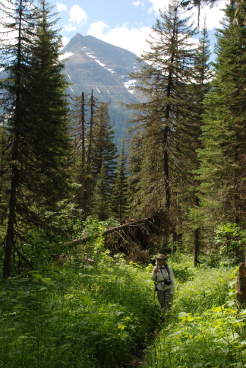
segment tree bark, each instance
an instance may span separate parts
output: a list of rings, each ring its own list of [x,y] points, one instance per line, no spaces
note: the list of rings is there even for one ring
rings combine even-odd
[[[11,185],[9,201],[8,207],[8,211],[7,230],[4,251],[3,274],[3,278],[8,278],[12,272],[12,262],[15,239],[16,210],[17,200],[17,192],[19,184],[19,171],[18,167],[19,159],[19,127],[21,119],[21,65],[22,33],[23,7],[22,0],[20,0],[19,4],[18,13],[18,43],[17,52],[16,75],[16,100],[15,105],[14,128],[14,138],[12,147],[11,168]]]

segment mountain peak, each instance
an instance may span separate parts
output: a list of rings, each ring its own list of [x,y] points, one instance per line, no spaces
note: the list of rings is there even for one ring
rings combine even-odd
[[[72,83],[70,87],[70,91],[74,95],[79,96],[82,91],[89,93],[93,88],[95,97],[99,100],[105,102],[111,102],[109,109],[111,118],[115,123],[116,136],[121,136],[124,129],[126,120],[129,120],[129,113],[126,108],[122,107],[122,103],[132,103],[137,102],[137,98],[129,87],[134,84],[129,74],[133,73],[138,68],[137,57],[131,52],[103,41],[91,35],[82,36],[78,32],[69,42],[63,50],[65,70],[68,80]]]

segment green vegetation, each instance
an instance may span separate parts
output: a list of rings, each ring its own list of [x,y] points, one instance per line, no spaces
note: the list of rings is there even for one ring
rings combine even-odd
[[[161,314],[153,293],[153,285],[150,278],[151,264],[146,268],[132,263],[128,264],[118,255],[112,257],[104,250],[102,237],[100,236],[73,251],[64,259],[59,257],[51,264],[37,271],[31,271],[25,276],[13,277],[2,283],[0,296],[1,302],[1,330],[0,365],[7,368],[28,367],[65,367],[69,365],[80,368],[102,368],[119,367],[121,363],[131,360],[132,356],[150,342],[150,335],[161,327],[161,331],[152,345],[147,349],[145,367],[196,368],[201,367],[224,368],[226,362],[228,367],[244,367],[246,359],[245,348],[245,327],[246,311],[236,309],[234,291],[235,269],[211,268],[204,266],[198,269],[192,266],[190,257],[180,255],[171,261],[176,277],[177,289],[172,310],[160,325]],[[87,231],[103,231],[103,225],[90,221],[87,226]]]
[[[187,281],[184,285],[179,285],[172,313],[168,318],[164,327],[155,342],[147,352],[147,361],[144,367],[149,368],[155,368],[159,367],[166,368],[193,368],[206,367],[211,368],[238,367],[245,368],[246,358],[245,342],[246,334],[245,325],[246,315],[246,311],[238,309],[235,304],[234,282],[235,278],[235,270],[215,269],[208,268],[197,271],[193,280]]]
[[[141,69],[133,75],[138,84],[136,88],[146,99],[131,107],[136,111],[129,156],[124,149],[118,158],[107,102],[95,101],[92,90],[90,97],[81,94],[70,114],[68,108],[67,84],[60,59],[60,39],[54,18],[46,0],[6,0],[0,7],[0,15],[3,26],[0,42],[0,104],[0,243],[0,264],[4,275],[0,282],[0,368],[120,368],[150,344],[150,338],[162,328],[157,338],[147,350],[145,368],[242,368],[246,366],[246,311],[235,303],[235,267],[245,259],[245,197],[246,43],[246,0],[227,5],[225,22],[218,34],[217,59],[212,72],[209,61],[209,46],[207,30],[203,30],[197,47],[192,41],[195,32],[175,2],[157,19],[149,52],[142,57]],[[172,310],[163,316],[155,299],[150,274],[153,265],[147,265],[154,253],[172,249],[172,264],[177,282],[177,289]],[[237,296],[245,293],[244,265],[240,265]],[[14,35],[10,43],[5,38],[4,28]],[[131,259],[141,260],[144,265],[134,264]],[[80,237],[80,246],[71,241]],[[190,0],[185,5],[201,2]]]
[[[159,323],[159,310],[154,300],[152,284],[149,273],[137,265],[126,264],[121,256],[110,257],[103,247],[103,242],[101,236],[76,251],[70,253],[65,260],[58,259],[53,264],[36,271],[31,271],[24,276],[10,278],[1,285],[1,329],[0,366],[5,368],[30,367],[67,367],[68,365],[81,368],[86,367],[114,367],[130,358],[130,354],[135,352],[138,346],[146,343],[149,333],[154,330]],[[88,228],[92,229],[96,225],[89,224]]]

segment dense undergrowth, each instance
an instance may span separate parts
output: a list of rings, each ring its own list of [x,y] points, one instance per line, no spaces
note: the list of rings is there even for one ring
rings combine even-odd
[[[235,270],[226,270],[222,268],[218,269],[201,269],[195,274],[193,279],[178,287],[177,293],[172,312],[168,317],[164,326],[154,344],[148,349],[145,368],[234,368],[232,367],[241,368],[246,367],[246,331],[245,327],[246,317],[246,310],[239,310],[235,302],[234,284],[235,276]]]
[[[245,367],[246,353],[245,328],[246,310],[239,311],[233,301],[235,296],[229,286],[235,278],[235,270],[231,269],[202,267],[198,269],[192,268],[190,257],[178,254],[172,257],[172,264],[177,282],[177,287],[172,312],[161,322],[162,316],[156,299],[153,292],[153,283],[150,276],[153,266],[144,267],[131,263],[126,263],[120,255],[112,257],[104,249],[102,237],[97,234],[104,231],[100,224],[92,223],[88,225],[91,241],[69,253],[65,260],[59,260],[38,267],[22,276],[16,276],[0,282],[0,368],[63,368],[67,367],[80,368],[116,368],[131,360],[134,353],[147,347],[152,332],[162,328],[161,332],[146,354],[146,368],[235,368]]]
[[[63,264],[51,264],[36,271],[31,271],[24,277],[13,277],[2,283],[0,293],[1,315],[0,338],[0,368],[37,368],[54,368],[71,367],[75,368],[118,367],[121,362],[129,360],[131,355],[141,345],[145,344],[149,334],[159,322],[159,311],[153,293],[152,283],[148,271],[136,265],[128,264],[119,256],[111,257],[103,250],[101,237],[76,252],[72,253]]]

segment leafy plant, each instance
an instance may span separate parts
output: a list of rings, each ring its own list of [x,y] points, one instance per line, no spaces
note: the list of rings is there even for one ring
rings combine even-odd
[[[219,248],[219,253],[221,257],[225,264],[238,264],[244,260],[244,256],[246,240],[246,230],[241,229],[237,224],[231,223],[224,223],[226,224],[219,225],[216,230],[215,242]]]
[[[89,218],[84,225],[90,241],[68,254],[62,265],[54,263],[29,272],[27,277],[14,277],[4,282],[0,294],[1,311],[0,330],[0,366],[7,368],[27,367],[38,368],[58,368],[70,366],[77,368],[108,368],[117,366],[119,362],[126,361],[139,344],[144,344],[147,336],[156,326],[159,322],[159,310],[153,295],[152,283],[149,272],[132,264],[127,264],[121,256],[110,257],[104,246],[102,234],[105,228],[102,223]]]
[[[216,269],[199,270],[193,280],[187,282],[180,287],[177,293],[173,311],[166,320],[164,327],[155,342],[148,350],[147,357],[146,368],[201,368],[205,367],[212,368],[236,367],[241,368],[245,367],[246,360],[245,341],[246,329],[245,331],[246,310],[239,311],[235,305],[235,293],[234,289],[235,283],[231,281],[235,279],[235,270]]]

